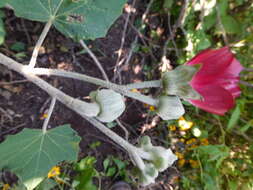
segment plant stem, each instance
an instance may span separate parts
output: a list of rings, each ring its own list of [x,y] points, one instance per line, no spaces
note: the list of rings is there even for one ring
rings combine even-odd
[[[82,117],[92,124],[94,126],[111,139],[118,144],[128,152],[131,158],[137,166],[140,169],[144,169],[145,165],[139,153],[144,153],[140,151],[139,150],[139,149],[128,142],[118,135],[101,123],[95,119],[90,117],[85,116],[83,115]]]
[[[25,66],[0,53],[0,64],[4,65],[9,68],[21,74],[29,80],[38,86],[45,91],[50,95],[58,100],[64,104],[71,109],[72,109],[81,115],[84,114],[88,116],[96,116],[99,112],[100,109],[98,104],[94,103],[87,103],[87,102],[76,99],[66,94],[59,90],[40,78],[33,74],[33,69],[28,66]]]
[[[137,89],[148,88],[161,87],[161,81],[159,80],[154,80],[152,81],[147,81],[134,83],[125,85],[125,88],[128,89]]]
[[[84,42],[85,41],[81,40],[79,41],[82,46],[88,53],[96,64],[99,69],[100,70],[102,74],[104,79],[107,81],[109,81],[109,80],[106,73],[105,72],[101,64],[98,60],[97,58],[89,48]]]
[[[54,69],[36,68],[32,70],[32,73],[36,75],[48,75],[48,76],[52,75],[75,79],[91,83],[108,88],[113,90],[124,95],[140,101],[150,105],[157,106],[157,100],[151,97],[143,95],[139,93],[129,91],[125,86],[118,85],[110,82],[108,81],[103,81],[103,80],[92,77],[82,74],[71,72],[60,70]]]
[[[50,27],[51,29],[53,19],[49,19],[49,20],[46,24],[39,38],[39,39],[36,44],[34,48],[33,52],[29,65],[29,67],[34,68],[36,64],[37,59],[39,51],[44,40],[47,35],[47,32],[48,34]]]
[[[50,119],[55,106],[56,100],[55,96],[54,98],[53,96],[51,102],[48,112],[48,115],[45,120],[43,124],[42,130],[44,135],[46,133],[48,124]]]

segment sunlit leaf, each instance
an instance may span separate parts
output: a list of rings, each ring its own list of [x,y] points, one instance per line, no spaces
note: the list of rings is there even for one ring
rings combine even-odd
[[[69,125],[64,125],[59,127],[52,129],[44,133],[39,129],[25,129],[21,132],[15,135],[9,136],[7,138],[4,142],[0,144],[0,167],[1,169],[5,168],[13,172],[18,175],[25,185],[28,190],[30,190],[37,186],[44,178],[52,167],[56,165],[63,160],[72,161],[78,160],[77,159],[79,148],[80,137],[77,136],[75,132],[71,129]]]
[[[50,19],[54,20],[53,21],[53,25],[61,32],[67,36],[76,39],[94,39],[100,37],[104,37],[107,31],[111,25],[115,20],[122,12],[122,8],[126,0],[60,0],[9,0],[9,4],[13,7],[16,15],[24,18],[37,21],[46,22]]]
[[[227,126],[227,130],[231,130],[236,125],[240,118],[241,111],[240,110],[240,105],[238,104],[232,114],[230,118]]]

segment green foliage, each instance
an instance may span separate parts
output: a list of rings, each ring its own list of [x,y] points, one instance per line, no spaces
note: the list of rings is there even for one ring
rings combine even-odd
[[[107,31],[117,17],[121,14],[121,10],[126,0],[109,0],[105,1],[101,0],[97,1],[91,0],[54,0],[50,1],[46,0],[9,0],[8,2],[14,9],[16,15],[30,20],[45,22],[52,20],[54,26],[61,32],[65,35],[69,37],[73,38],[77,40],[82,39],[94,39],[100,37],[104,37]]]
[[[9,48],[12,50],[18,52],[24,51],[26,47],[26,44],[25,44],[21,42],[16,42]]]
[[[227,126],[227,130],[231,130],[238,122],[240,118],[241,112],[239,103],[234,110],[230,118]]]
[[[3,11],[1,10],[0,11],[0,46],[4,41],[4,39],[6,34],[3,21],[4,16],[5,16]],[[1,9],[1,4],[0,3],[0,7]]]
[[[95,157],[87,156],[77,163],[76,163],[74,168],[76,172],[78,172],[77,177],[76,175],[74,179],[75,181],[74,186],[76,190],[96,190],[97,188],[93,183],[93,181],[92,181],[94,177],[98,176],[98,173],[95,168],[96,159]]]
[[[126,167],[128,164],[128,162],[124,161],[124,162],[117,158],[112,156],[110,156],[104,160],[103,163],[103,169],[104,167],[103,175],[108,177],[112,177],[114,178],[119,177],[123,180],[128,181],[128,176],[126,172]]]
[[[73,161],[77,160],[77,154],[78,156],[80,138],[76,134],[70,127],[69,125],[64,125],[50,130],[45,133],[38,129],[25,129],[21,132],[15,135],[9,136],[4,142],[0,144],[0,168],[10,170],[19,176],[21,181],[25,184],[28,190],[32,189],[38,185],[44,178],[52,167],[56,165],[60,162],[64,160]]]

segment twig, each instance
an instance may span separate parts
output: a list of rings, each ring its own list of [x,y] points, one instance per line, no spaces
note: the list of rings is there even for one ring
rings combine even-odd
[[[230,44],[228,42],[228,40],[224,26],[221,19],[221,16],[219,8],[217,6],[215,7],[217,12],[217,16],[218,24],[219,24],[222,31],[222,33],[223,39],[226,45]]]
[[[240,80],[239,83],[246,86],[253,88],[253,84],[250,83],[245,81]]]
[[[28,44],[31,44],[31,38],[29,34],[25,25],[24,19],[21,19],[21,24],[22,26],[27,39]]]
[[[28,82],[28,80],[15,80],[17,81],[5,82],[0,82],[0,85],[5,85],[16,84]]]
[[[173,39],[174,39],[175,34],[178,28],[181,28],[184,23],[185,18],[186,16],[186,12],[189,2],[189,0],[185,0],[183,5],[182,6],[179,17],[178,18],[175,25],[174,24],[172,28],[171,29],[170,18],[170,13],[168,13],[168,24],[170,32],[170,36],[165,43],[163,50],[163,55],[162,57],[166,56],[167,51],[167,47],[170,40],[173,40],[173,41],[173,45],[175,46],[176,53],[178,57],[178,52],[177,50],[175,41]]]
[[[118,73],[118,68],[122,63],[122,61],[120,61],[121,56],[123,51],[124,43],[125,45],[125,40],[126,36],[127,28],[129,21],[131,13],[131,9],[128,13],[126,18],[125,21],[123,32],[122,31],[121,43],[120,47],[118,51],[118,55],[117,60],[115,66],[114,72],[118,74],[119,78],[119,82],[121,85],[121,76],[119,72]],[[136,2],[136,0],[134,0],[132,4],[133,8]]]
[[[96,64],[99,69],[100,70],[102,74],[104,79],[107,81],[109,81],[108,77],[100,62],[99,62],[97,58],[89,48],[84,42],[83,40],[80,40],[80,43],[82,46],[88,53]]]
[[[253,72],[253,68],[244,68],[243,71]]]
[[[45,26],[39,38],[39,39],[36,44],[34,48],[33,52],[29,65],[29,67],[34,68],[36,64],[36,62],[38,55],[39,51],[44,40],[51,27],[52,23],[52,21],[54,20],[50,19],[49,20]]]
[[[48,114],[43,124],[42,130],[44,135],[46,133],[48,124],[50,119],[55,106],[56,100],[55,96],[54,98],[53,96],[51,102],[47,115]]]

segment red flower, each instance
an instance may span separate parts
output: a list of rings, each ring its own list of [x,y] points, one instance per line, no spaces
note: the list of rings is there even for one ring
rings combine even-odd
[[[190,83],[193,89],[194,89],[204,98],[201,100],[189,100],[192,104],[202,109],[215,114],[222,115],[234,106],[234,99],[240,95],[241,91],[237,84],[239,80],[239,74],[243,68],[239,62],[234,56],[227,46],[223,48],[215,50],[208,49],[203,51],[194,57],[194,58],[185,64],[189,65],[200,64],[201,66],[200,70],[194,75]]]

